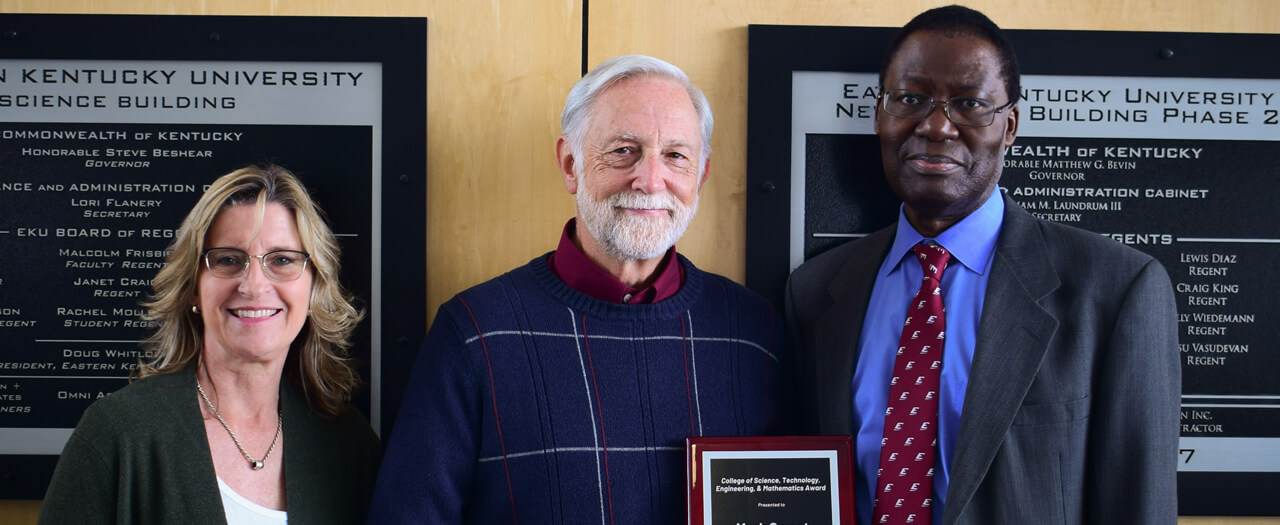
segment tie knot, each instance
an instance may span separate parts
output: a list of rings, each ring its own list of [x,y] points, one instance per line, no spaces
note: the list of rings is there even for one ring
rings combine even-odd
[[[949,252],[940,245],[920,243],[914,246],[913,250],[922,267],[925,279],[932,278],[940,281],[943,272],[951,257]]]

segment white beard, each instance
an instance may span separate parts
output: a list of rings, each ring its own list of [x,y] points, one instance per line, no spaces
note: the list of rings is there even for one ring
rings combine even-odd
[[[649,260],[660,256],[675,244],[685,231],[697,209],[698,202],[696,194],[693,205],[687,207],[670,193],[648,194],[637,191],[628,191],[615,194],[602,201],[589,194],[584,183],[575,196],[580,217],[589,232],[608,255],[620,261]],[[666,209],[668,214],[658,217],[647,217],[630,214],[619,208],[654,209]]]

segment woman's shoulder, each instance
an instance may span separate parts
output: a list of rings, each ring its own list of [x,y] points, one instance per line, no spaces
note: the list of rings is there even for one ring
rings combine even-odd
[[[183,391],[195,396],[195,386],[193,376],[182,371],[169,374],[154,375],[134,380],[122,388],[97,400],[92,406],[101,406],[101,410],[161,411],[168,410],[167,403],[156,402],[158,398],[169,398]]]
[[[377,438],[362,412],[348,402],[342,412],[333,416],[319,414],[308,406],[301,388],[293,380],[282,378],[282,407],[284,411],[286,434],[292,428],[307,435],[309,439],[325,440],[330,439],[351,444],[358,444],[370,441],[376,442]]]
[[[87,408],[76,428],[76,433],[87,439],[101,439],[108,436],[118,436],[141,430],[151,430],[157,426],[178,421],[177,412],[181,410],[182,392],[187,392],[186,385],[194,392],[194,387],[190,377],[183,378],[183,372],[178,373],[152,376],[135,381],[114,392],[104,394]],[[193,404],[195,394],[188,392]]]
[[[372,488],[381,458],[381,443],[365,418],[357,408],[348,405],[344,412],[335,416],[325,416],[309,410],[304,404],[292,406],[285,404],[285,423],[286,461],[301,477],[314,479],[328,489],[338,488],[367,490]],[[334,450],[342,450],[342,454],[333,454]]]

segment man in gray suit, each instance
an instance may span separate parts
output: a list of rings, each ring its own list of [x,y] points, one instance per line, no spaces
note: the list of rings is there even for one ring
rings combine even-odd
[[[787,289],[787,311],[797,353],[802,417],[811,433],[854,435],[858,523],[1009,524],[1171,524],[1176,522],[1176,472],[1180,386],[1175,299],[1166,271],[1154,258],[1093,233],[1037,219],[997,191],[1005,149],[1015,141],[1018,123],[1019,68],[1012,46],[1002,31],[983,14],[957,5],[924,12],[902,29],[890,43],[880,72],[881,98],[874,118],[888,183],[903,202],[897,224],[809,260],[792,274]],[[896,355],[909,347],[903,329],[909,302],[917,309],[924,269],[908,255],[918,243],[940,246],[951,253],[934,293],[943,296],[945,332],[940,368],[926,397],[937,397],[935,417],[919,426],[937,429],[925,489],[923,508],[902,519],[883,509],[905,500],[879,496],[893,491],[897,441],[884,421],[899,397]]]

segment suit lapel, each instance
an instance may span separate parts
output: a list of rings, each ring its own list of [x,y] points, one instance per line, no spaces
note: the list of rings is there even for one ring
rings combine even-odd
[[[1059,322],[1041,306],[1040,300],[1058,288],[1060,282],[1048,256],[1047,246],[1034,218],[1006,196],[1004,217],[984,301],[975,351],[951,468],[947,502],[943,524],[955,524],[983,480],[1038,370]]]
[[[845,257],[846,262],[827,287],[833,303],[816,321],[815,334],[817,381],[821,388],[819,392],[819,431],[825,434],[852,434],[852,398],[851,383],[858,354],[858,344],[872,288],[885,253],[892,243],[896,230],[894,225],[856,242],[859,250],[867,254],[880,254],[875,257],[863,256]]]

